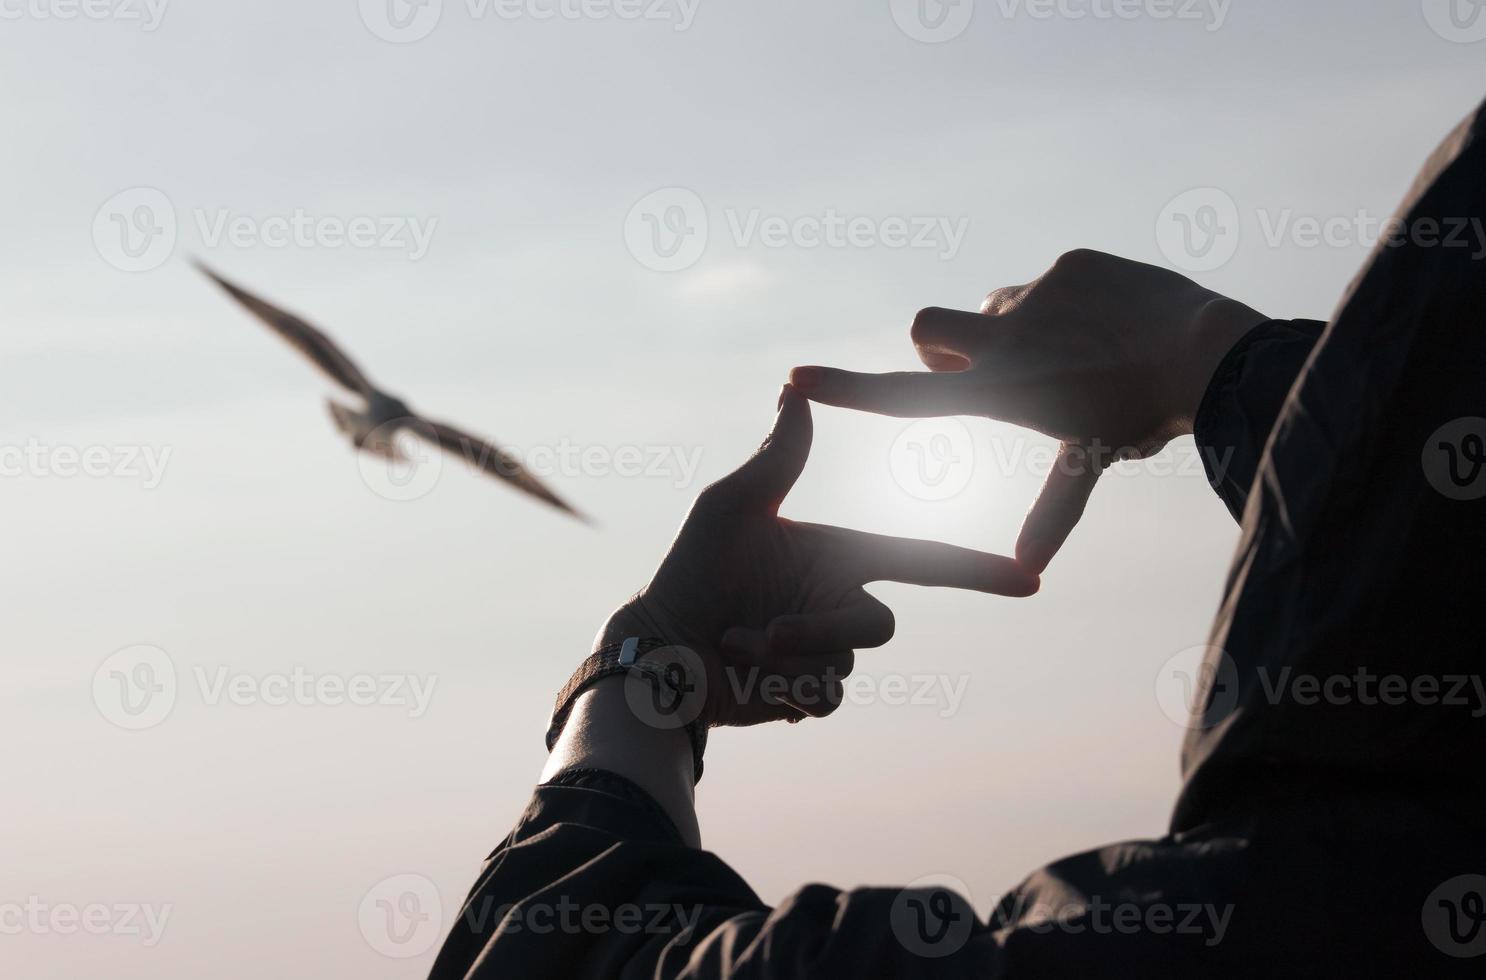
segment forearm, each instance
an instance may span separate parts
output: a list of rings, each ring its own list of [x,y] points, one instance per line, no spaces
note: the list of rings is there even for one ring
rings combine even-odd
[[[541,778],[544,783],[565,770],[576,768],[600,769],[620,775],[646,791],[663,808],[688,846],[700,847],[700,834],[694,807],[694,758],[690,740],[684,729],[661,729],[645,723],[632,712],[625,698],[624,677],[607,677],[579,695],[566,724],[549,757]]]

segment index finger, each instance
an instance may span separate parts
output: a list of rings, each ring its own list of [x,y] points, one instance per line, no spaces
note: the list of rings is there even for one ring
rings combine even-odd
[[[790,382],[799,391],[818,403],[903,418],[983,414],[979,383],[969,372],[899,372],[880,374],[861,373],[817,366],[801,366],[791,370]]]
[[[850,564],[849,574],[861,584],[877,581],[893,581],[923,586],[956,588],[1008,596],[1029,596],[1036,593],[1040,585],[1040,577],[1012,558],[934,541],[889,536],[822,525],[812,525],[833,539]]]

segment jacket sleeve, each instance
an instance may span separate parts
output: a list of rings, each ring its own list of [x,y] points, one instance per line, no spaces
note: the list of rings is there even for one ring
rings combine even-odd
[[[491,854],[452,927],[432,970],[434,980],[525,977],[640,978],[883,976],[998,976],[996,939],[958,892],[943,888],[842,890],[809,884],[771,909],[717,855],[686,846],[657,805],[642,790],[613,773],[573,769],[538,787],[512,834]]]
[[[1240,520],[1269,435],[1290,391],[1325,328],[1325,322],[1309,320],[1271,320],[1254,327],[1228,352],[1211,379],[1194,424],[1194,435],[1209,481],[1235,519]]]

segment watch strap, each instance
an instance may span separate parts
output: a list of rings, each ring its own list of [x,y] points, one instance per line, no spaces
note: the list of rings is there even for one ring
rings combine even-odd
[[[565,726],[576,698],[590,686],[608,677],[643,672],[650,684],[668,683],[669,673],[649,669],[643,659],[646,654],[675,645],[660,638],[631,636],[619,642],[609,644],[596,651],[582,662],[558,694],[545,739],[547,750],[551,750]],[[696,718],[684,726],[691,741],[694,759],[694,781],[700,781],[703,769],[703,758],[707,737],[707,729],[701,718]]]

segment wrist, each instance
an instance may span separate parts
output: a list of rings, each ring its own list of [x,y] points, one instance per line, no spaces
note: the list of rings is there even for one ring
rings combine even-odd
[[[1245,334],[1269,318],[1240,302],[1212,293],[1210,298],[1199,306],[1194,315],[1178,374],[1178,387],[1175,393],[1175,426],[1178,435],[1192,434],[1195,416],[1213,376],[1224,358]]]
[[[544,783],[569,768],[591,768],[616,773],[643,789],[662,807],[689,846],[699,846],[699,835],[694,807],[693,748],[684,731],[660,729],[645,723],[632,712],[625,690],[625,679],[617,676],[600,680],[576,697],[568,722],[553,748],[541,777]]]
[[[684,666],[691,689],[685,701],[685,717],[687,724],[694,722],[704,730],[719,725],[733,724],[726,719],[735,717],[737,702],[728,695],[736,687],[736,679],[731,677],[716,644],[703,642],[702,631],[681,624],[677,618],[666,615],[664,606],[641,592],[614,612],[596,634],[594,651],[620,646],[627,638],[635,636],[657,640],[674,649],[664,656],[666,660]]]
[[[546,738],[548,749],[553,749],[561,738],[581,697],[600,683],[620,676],[624,681],[624,694],[632,716],[656,729],[685,731],[692,749],[694,780],[701,778],[707,734],[705,711],[708,686],[706,667],[695,652],[660,638],[631,633],[621,640],[602,646],[580,664],[556,698]]]

